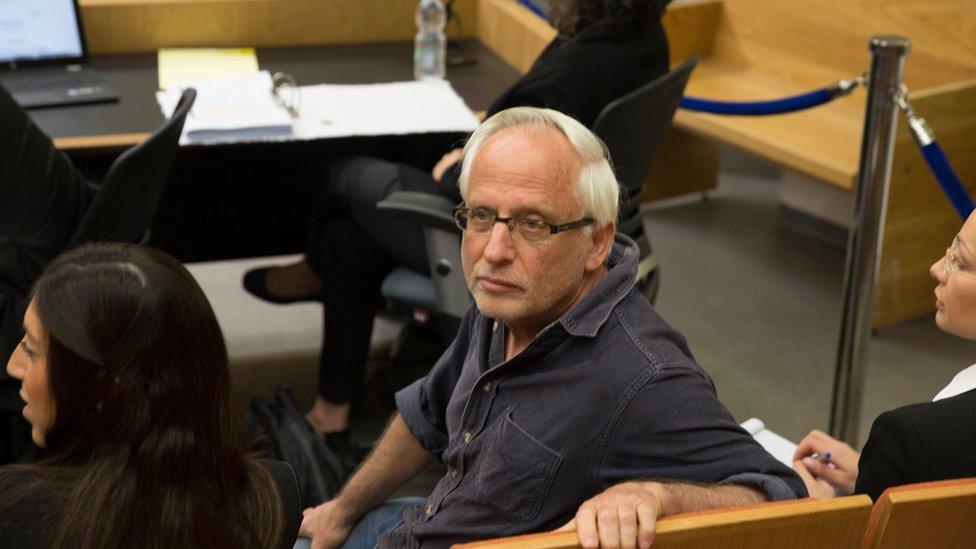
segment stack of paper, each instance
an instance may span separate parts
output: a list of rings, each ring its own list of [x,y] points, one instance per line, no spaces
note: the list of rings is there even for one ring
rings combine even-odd
[[[779,461],[792,468],[793,462],[793,456],[797,448],[797,445],[774,432],[766,428],[763,422],[757,418],[751,418],[741,424],[741,427],[747,431],[766,451]]]
[[[272,78],[266,70],[251,75],[210,79],[191,84],[197,91],[196,101],[186,121],[181,140],[181,144],[198,143],[237,142],[273,139],[291,136],[293,130],[292,119],[287,110],[275,101],[272,91]],[[157,100],[165,116],[170,117],[182,92],[181,88],[171,88],[157,93]]]
[[[164,90],[176,87],[184,87],[203,80],[221,77],[242,76],[259,72],[258,62],[254,48],[163,48],[158,51],[157,65],[159,89]]]
[[[395,135],[441,132],[469,132],[477,128],[479,121],[447,81],[410,81],[378,84],[352,85],[320,85],[300,87],[300,117],[295,126],[295,137],[305,139],[350,136]]]

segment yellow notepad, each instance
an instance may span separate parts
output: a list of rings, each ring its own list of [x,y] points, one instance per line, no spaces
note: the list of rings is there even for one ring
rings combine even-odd
[[[158,70],[159,88],[163,90],[173,87],[183,86],[214,77],[240,76],[259,72],[258,63],[254,48],[163,48],[158,51]]]

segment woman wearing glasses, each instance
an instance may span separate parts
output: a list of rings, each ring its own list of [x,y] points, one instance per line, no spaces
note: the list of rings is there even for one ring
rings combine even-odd
[[[20,411],[31,425],[31,437],[47,454],[36,464],[0,467],[0,547],[226,547],[262,549],[293,546],[300,520],[298,488],[292,470],[283,463],[252,458],[246,454],[243,419],[231,408],[228,362],[223,336],[205,295],[188,272],[172,257],[151,249],[119,244],[86,244],[51,261],[34,287],[23,322],[26,334],[10,358],[6,371],[19,382]]]
[[[864,493],[877,500],[886,488],[913,483],[976,476],[976,395],[976,364],[963,370],[930,402],[908,405],[882,414],[875,420],[868,439],[860,455],[849,446],[819,431],[814,431],[801,441],[794,457],[794,467],[804,480],[811,496],[824,498],[839,494]],[[935,289],[936,311],[935,322],[942,331],[976,341],[976,213],[967,219],[943,257],[931,265],[930,272],[938,283]]]

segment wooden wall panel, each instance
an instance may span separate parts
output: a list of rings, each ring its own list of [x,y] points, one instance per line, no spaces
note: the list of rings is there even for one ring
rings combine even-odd
[[[876,324],[883,325],[934,311],[934,281],[928,273],[929,266],[942,255],[963,222],[949,203],[907,130],[904,117],[900,117],[892,171],[892,177],[879,276],[879,294]],[[960,179],[972,195],[976,186],[976,79],[919,94],[911,100],[915,108],[932,126],[939,141]]]
[[[527,72],[537,57],[556,36],[558,32],[545,21],[514,0],[479,0],[478,13],[479,26],[478,31],[479,40],[518,72],[523,73]]]
[[[678,128],[672,128],[665,137],[645,181],[643,201],[646,202],[710,190],[716,187],[720,158],[719,147],[714,141],[703,139]]]
[[[264,47],[411,40],[415,34],[414,11],[417,3],[413,0],[80,0],[82,15],[90,48],[94,54],[152,52],[161,47],[182,47],[205,46],[219,47],[240,46]],[[454,6],[463,22],[465,35],[473,35],[477,28],[476,0],[458,0]]]
[[[868,36],[875,34],[902,34],[912,39],[912,51],[906,67],[906,81],[914,88],[933,87],[976,77],[976,2],[970,0],[723,0],[723,11],[712,51],[723,61],[741,66],[757,68],[792,81],[814,85],[821,84],[820,76],[805,66],[797,70],[796,59],[821,67],[823,74],[857,74],[869,67]]]

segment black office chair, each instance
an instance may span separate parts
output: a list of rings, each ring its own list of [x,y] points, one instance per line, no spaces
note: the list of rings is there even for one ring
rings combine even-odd
[[[655,300],[659,284],[658,262],[643,227],[640,205],[644,181],[663,138],[669,128],[691,73],[698,61],[698,57],[691,57],[668,73],[610,103],[601,111],[592,129],[606,144],[623,192],[618,218],[618,231],[635,240],[641,249],[637,277],[637,287],[652,304]],[[377,205],[378,209],[393,217],[420,224],[423,228],[431,276],[423,275],[405,267],[397,267],[384,281],[380,292],[389,301],[459,318],[463,314],[470,301],[460,264],[459,232],[450,213],[454,205],[443,197],[424,193],[397,191]]]
[[[644,182],[678,107],[691,73],[699,59],[693,56],[659,78],[609,103],[600,113],[592,129],[606,144],[623,194],[619,208],[617,232],[628,236],[638,244],[641,258],[637,275],[637,287],[650,303],[654,304],[659,286],[660,277],[657,258],[645,233],[640,208]]]
[[[179,141],[186,118],[196,98],[196,91],[191,88],[184,91],[171,117],[145,141],[127,150],[114,161],[99,188],[88,210],[65,248],[70,249],[87,242],[107,241],[116,242],[147,243],[153,217],[179,147]]]

